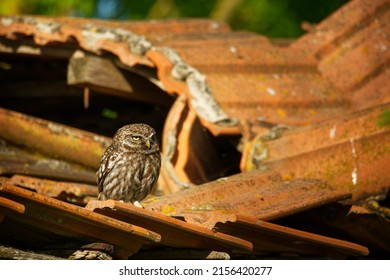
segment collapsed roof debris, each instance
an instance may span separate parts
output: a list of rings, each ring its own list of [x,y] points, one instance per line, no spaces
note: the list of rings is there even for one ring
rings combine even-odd
[[[154,47],[152,43],[143,36],[137,35],[125,29],[99,26],[92,24],[85,24],[73,26],[70,24],[63,24],[49,20],[17,16],[19,17],[5,17],[2,21],[2,28],[0,27],[0,34],[6,35],[6,37],[11,38],[21,31],[26,35],[33,35],[35,43],[39,45],[46,45],[49,41],[54,42],[66,42],[71,38],[76,38],[81,47],[86,50],[99,54],[103,51],[107,51],[118,56],[121,62],[129,66],[140,64],[148,66],[154,66],[145,54],[148,52],[161,52],[169,59],[173,66],[173,73],[178,73],[179,68],[182,72],[179,77],[173,77],[187,82],[188,86],[187,94],[191,97],[191,101],[200,116],[208,122],[215,123],[230,119],[229,118],[210,95],[210,90],[204,76],[200,74],[197,70],[185,64],[181,59],[173,50],[166,48]],[[41,28],[42,25],[51,27],[54,26],[57,28]],[[13,28],[13,34],[8,33],[9,28]],[[175,92],[180,95],[183,92]]]
[[[34,242],[38,244],[46,239],[59,240],[65,236],[71,239],[80,239],[84,241],[89,240],[91,244],[97,240],[102,240],[114,245],[116,250],[115,255],[118,257],[125,258],[137,252],[144,244],[152,242],[160,242],[161,236],[154,232],[95,213],[83,208],[67,203],[17,187],[5,183],[1,183],[0,190],[1,196],[5,198],[25,206],[23,213],[7,213],[5,218],[0,225],[2,234],[2,240],[13,239],[12,234],[24,242]],[[50,233],[50,237],[40,235],[41,230]],[[20,232],[24,227],[26,230]]]
[[[0,256],[8,259],[14,252],[22,252],[26,257],[83,259],[140,258],[147,256],[172,257],[172,252],[189,251],[184,255],[220,259],[264,257],[382,258],[390,253],[388,200],[390,155],[390,128],[383,120],[390,110],[389,79],[389,1],[354,0],[348,3],[296,41],[280,43],[249,32],[231,31],[227,25],[209,20],[153,21],[125,22],[72,18],[25,16],[0,16],[0,71],[5,74],[0,83],[0,156]],[[55,96],[57,103],[80,94],[79,87],[85,88],[85,107],[92,111],[97,104],[87,99],[107,93],[111,99],[130,100],[134,107],[127,108],[126,123],[138,121],[163,124],[158,129],[162,145],[163,163],[157,191],[143,202],[144,210],[116,201],[96,201],[96,172],[102,152],[110,143],[110,138],[75,127],[77,121],[70,118],[73,108],[66,106],[66,117],[50,121],[50,114],[41,116],[46,99],[51,107]],[[23,98],[34,101],[38,110],[27,110]],[[85,122],[97,126],[97,117]],[[383,228],[383,234],[372,234],[379,228]],[[27,59],[32,71],[25,66]]]

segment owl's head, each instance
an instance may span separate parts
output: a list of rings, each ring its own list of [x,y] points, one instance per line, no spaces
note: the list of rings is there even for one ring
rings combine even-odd
[[[137,124],[132,124],[121,127],[116,133],[113,138],[113,144],[119,149],[125,151],[138,152],[146,154],[153,153],[160,150],[159,149],[155,130],[147,124],[139,123],[135,123]]]

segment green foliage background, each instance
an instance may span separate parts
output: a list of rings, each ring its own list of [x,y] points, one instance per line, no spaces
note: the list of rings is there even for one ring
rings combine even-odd
[[[52,0],[0,0],[0,15],[35,14],[61,16],[68,16],[102,18],[106,18],[123,20],[142,19],[191,18],[214,18],[228,23],[232,28],[253,31],[274,38],[296,38],[305,32],[301,28],[301,22],[317,23],[347,2],[347,0],[141,0]]]

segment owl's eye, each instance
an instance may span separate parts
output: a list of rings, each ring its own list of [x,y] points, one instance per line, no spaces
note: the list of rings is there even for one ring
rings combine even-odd
[[[140,137],[138,136],[132,136],[132,139],[135,141],[139,141],[140,139]]]

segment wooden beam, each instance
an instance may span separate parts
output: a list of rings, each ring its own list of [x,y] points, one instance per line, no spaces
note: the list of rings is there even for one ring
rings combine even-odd
[[[155,104],[168,105],[172,102],[172,98],[166,94],[154,84],[149,81],[145,78],[131,72],[123,70],[117,67],[113,60],[90,54],[77,50],[71,57],[69,62],[67,79],[68,85],[78,86],[83,88],[87,87],[98,92],[106,93],[139,101]]]

